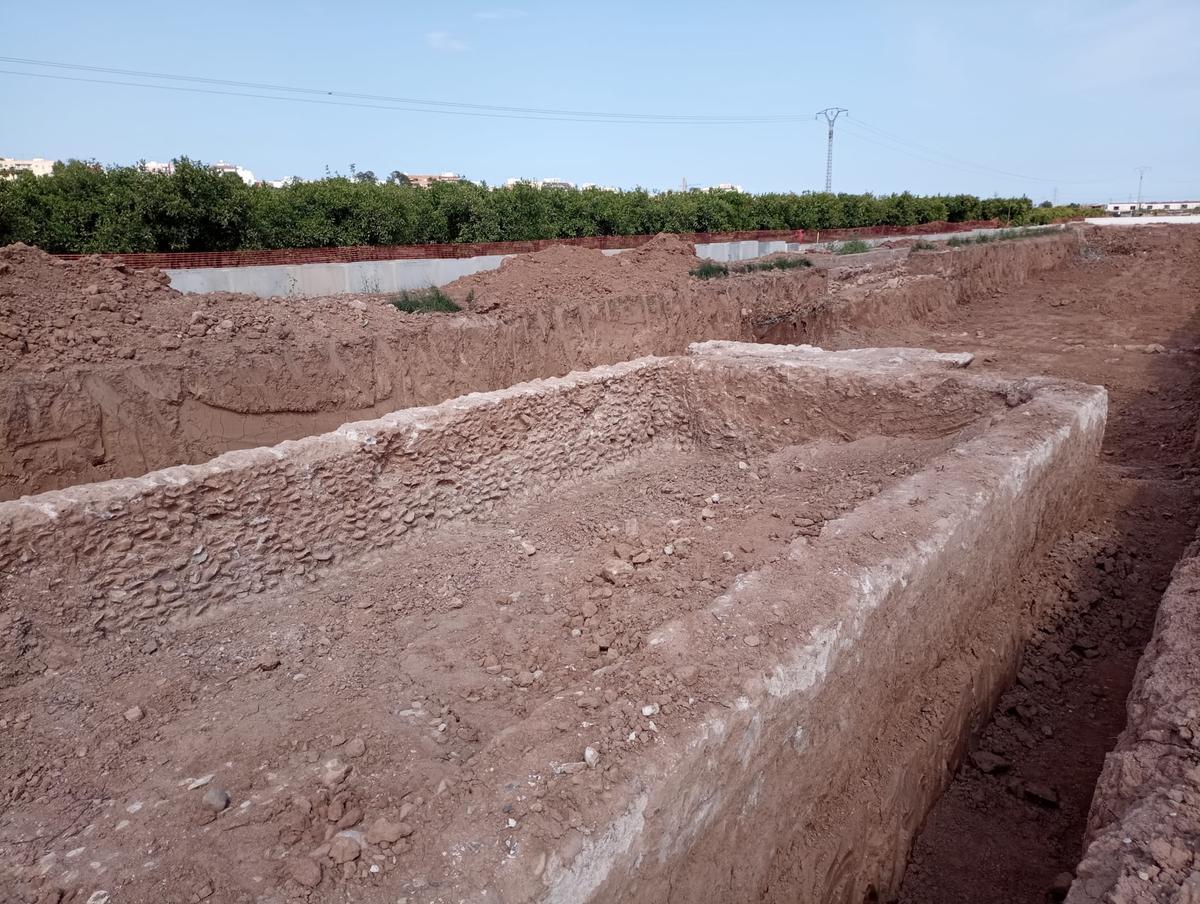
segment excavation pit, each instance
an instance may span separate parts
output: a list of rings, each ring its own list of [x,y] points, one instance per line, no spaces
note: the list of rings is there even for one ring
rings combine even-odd
[[[75,869],[70,852],[81,845],[130,902],[218,877],[225,897],[258,893],[263,879],[285,888],[352,883],[358,901],[481,899],[512,901],[768,900],[857,901],[896,890],[910,842],[970,733],[1010,674],[1033,615],[1014,606],[1004,588],[1062,527],[1087,483],[1106,421],[1103,389],[1060,381],[973,373],[967,357],[902,348],[848,351],[706,342],[680,358],[647,358],[402,412],[319,436],[128,479],[81,486],[0,504],[0,561],[4,598],[29,643],[4,646],[4,675],[17,708],[29,711],[16,756],[33,760],[64,744],[84,749],[96,804],[86,841],[46,837],[28,870],[93,891],[109,887]],[[54,796],[13,806],[16,825],[32,837],[75,805]],[[44,703],[67,693],[82,702],[65,721]],[[229,809],[203,805],[211,785],[230,793]]]

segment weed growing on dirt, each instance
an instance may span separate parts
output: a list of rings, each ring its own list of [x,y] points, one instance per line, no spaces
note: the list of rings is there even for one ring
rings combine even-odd
[[[740,267],[735,271],[740,273],[757,271],[786,270],[808,268],[812,266],[812,262],[807,258],[801,257],[799,258],[782,258],[766,261],[752,261]]]
[[[859,239],[853,239],[841,243],[835,247],[834,253],[839,255],[865,253],[871,250],[870,244],[863,240]]]
[[[929,251],[936,250],[937,246],[933,243],[925,240],[916,240],[911,247],[911,251]]]
[[[812,262],[807,258],[802,257],[800,258],[779,258],[771,261],[752,263],[748,268],[752,270],[784,270],[808,268],[812,267]]]
[[[798,258],[781,258],[765,261],[752,261],[731,268],[727,265],[710,261],[706,261],[696,268],[689,271],[691,275],[702,279],[723,278],[729,276],[762,271],[799,269],[812,267],[812,262],[808,258],[800,257]]]
[[[720,263],[706,260],[697,267],[690,270],[689,272],[691,276],[703,279],[722,278],[729,275],[729,269],[727,265]]]
[[[398,310],[408,313],[451,312],[457,312],[461,310],[460,306],[438,288],[432,287],[427,289],[415,290],[405,290],[389,298],[388,302]]]
[[[997,234],[996,238],[1000,240],[1009,240],[1033,238],[1056,233],[1062,231],[1054,227],[1034,227],[1036,228],[1014,229],[1007,229],[1003,230]]]
[[[1006,229],[993,233],[982,233],[972,237],[964,237],[956,236],[949,239],[946,244],[950,247],[960,247],[972,244],[986,244],[999,241],[1006,241],[1033,238],[1062,231],[1054,227],[1042,227],[1018,229]]]

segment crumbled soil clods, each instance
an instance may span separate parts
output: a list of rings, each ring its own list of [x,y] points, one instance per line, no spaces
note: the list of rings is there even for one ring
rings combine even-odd
[[[573,300],[584,300],[609,296],[646,294],[677,289],[689,279],[689,270],[697,265],[694,246],[673,235],[660,234],[637,248],[610,255],[597,250],[564,245],[555,245],[537,252],[512,257],[505,260],[498,269],[463,277],[443,287],[443,291],[460,304],[478,312]]]
[[[39,636],[17,606],[0,608],[0,642],[9,653],[1,679],[0,900],[81,904],[102,887],[117,901],[439,900],[440,832],[482,823],[497,847],[583,836],[614,786],[637,778],[639,752],[674,736],[703,702],[721,699],[750,661],[737,650],[674,672],[640,666],[638,639],[675,607],[702,605],[792,540],[922,465],[943,441],[866,441],[786,449],[744,464],[728,456],[662,456],[559,494],[552,506],[529,500],[491,521],[423,537],[406,548],[402,563],[360,568],[296,594],[178,629],[147,631],[85,650],[77,638]],[[1060,375],[1109,387],[1110,409],[1104,456],[1088,510],[1046,558],[1007,588],[1047,615],[1027,652],[1015,685],[1004,695],[917,844],[901,899],[918,904],[1040,902],[1061,897],[1077,859],[1094,780],[1125,719],[1124,698],[1173,562],[1194,535],[1200,477],[1193,460],[1200,319],[1200,229],[1089,231],[1084,255],[1009,291],[915,323],[843,323],[828,346],[909,345],[977,353],[975,367]],[[0,369],[106,361],[125,343],[141,358],[193,353],[216,368],[224,359],[221,320],[234,319],[238,342],[273,345],[306,337],[325,342],[349,329],[387,331],[393,310],[358,310],[346,321],[347,299],[264,302],[240,296],[178,296],[153,275],[128,274],[93,261],[65,265],[19,245],[0,251]],[[474,287],[477,309],[647,290],[684,279],[695,262],[665,240],[639,258],[554,247],[447,287],[460,301]],[[477,753],[496,737],[514,760],[540,749],[551,768],[540,790],[495,786]],[[511,723],[551,699],[558,710],[528,738],[505,738]],[[895,274],[862,272],[839,277],[882,293],[897,287]],[[661,254],[666,283],[636,272]],[[159,333],[182,334],[182,350],[162,347]],[[201,336],[188,335],[197,309],[208,327]],[[94,341],[83,328],[94,321],[109,335]],[[739,279],[767,282],[787,277],[757,273]],[[781,642],[768,633],[752,649]]]
[[[65,262],[32,247],[18,243],[0,249],[0,371],[48,371],[79,365],[174,362],[196,356],[213,365],[225,363],[240,355],[343,341],[356,341],[399,328],[408,317],[374,298],[362,300],[347,296],[263,300],[251,295],[232,293],[184,294],[170,288],[167,274],[159,270],[138,271],[96,256]]]
[[[101,863],[125,903],[148,904],[209,892],[216,901],[251,900],[262,878],[280,901],[300,898],[309,887],[362,902],[435,901],[442,882],[480,881],[441,856],[449,838],[528,851],[584,836],[602,819],[614,785],[634,779],[640,758],[685,733],[711,704],[729,696],[729,676],[742,673],[805,624],[804,612],[780,613],[777,623],[749,642],[713,621],[711,649],[689,665],[667,670],[645,651],[645,637],[680,612],[708,605],[741,574],[781,556],[796,537],[819,535],[823,525],[921,467],[955,440],[869,437],[852,443],[818,441],[743,460],[727,453],[662,450],[552,495],[504,506],[487,519],[420,535],[380,561],[359,563],[301,593],[287,593],[205,624],[131,637],[86,654],[68,638],[30,641],[31,674],[7,691],[2,728],[18,739],[0,769],[8,816],[0,825],[1,877],[32,893],[65,891],[76,904],[107,880],[73,874],[75,859]],[[25,848],[10,843],[52,824],[57,835]],[[508,782],[528,762],[528,782]]]
[[[977,351],[977,366],[1058,375],[1108,387],[1109,415],[1101,466],[1088,510],[1080,513],[1078,529],[1062,539],[1037,568],[1015,578],[1012,590],[1047,615],[1030,643],[1014,684],[1002,697],[949,788],[934,809],[915,848],[900,900],[906,904],[1012,904],[1063,900],[1079,859],[1095,783],[1105,757],[1126,724],[1126,696],[1175,562],[1195,537],[1200,489],[1195,440],[1200,394],[1200,229],[1181,227],[1088,230],[1082,257],[1022,287],[926,323],[859,331],[851,344],[901,343]],[[1151,886],[1134,871],[1112,901],[1150,901],[1132,890]],[[1165,823],[1154,828],[1160,840],[1185,849],[1196,840],[1170,836]]]

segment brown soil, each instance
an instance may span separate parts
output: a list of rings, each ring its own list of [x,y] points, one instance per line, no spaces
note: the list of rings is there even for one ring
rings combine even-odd
[[[480,312],[560,303],[566,300],[581,301],[595,298],[669,292],[687,285],[690,280],[689,271],[698,265],[694,246],[674,235],[660,234],[635,249],[611,255],[595,250],[572,246],[556,245],[534,253],[518,255],[505,260],[498,269],[463,277],[442,288],[444,292],[469,310]]]
[[[547,839],[583,827],[614,785],[636,777],[639,746],[685,722],[692,707],[717,698],[722,677],[632,668],[635,639],[680,606],[714,594],[796,534],[919,467],[947,440],[868,440],[789,447],[741,467],[736,455],[664,453],[543,499],[512,505],[500,519],[414,539],[406,553],[239,614],[160,633],[135,645],[116,640],[82,655],[71,636],[37,644],[18,610],[3,610],[0,636],[39,676],[4,676],[0,730],[10,741],[0,762],[0,900],[81,904],[93,888],[110,888],[117,902],[282,901],[306,896],[311,879],[325,882],[310,900],[437,900],[428,878],[457,853],[432,844],[447,826],[487,821],[495,845],[509,844],[515,829]],[[907,325],[865,316],[849,304],[837,329],[820,327],[840,345],[909,345],[978,352],[976,367],[1058,375],[1108,386],[1111,396],[1105,453],[1088,512],[1038,567],[1013,578],[1011,592],[1052,614],[1030,645],[1014,688],[1005,695],[918,841],[901,899],[910,902],[1043,902],[1078,858],[1094,781],[1125,720],[1124,699],[1171,566],[1195,531],[1196,346],[1200,346],[1200,230],[1173,227],[1090,233],[1085,255],[1012,291]],[[11,248],[0,272],[0,313],[6,368],[106,361],[131,346],[135,355],[183,354],[157,337],[187,335],[200,304],[206,350],[219,347],[226,318],[245,342],[324,341],[346,328],[346,299],[269,304],[234,296],[182,298],[159,280],[87,262],[77,270],[45,262],[29,249]],[[449,291],[498,308],[562,294],[650,291],[677,278],[684,255],[665,240],[645,253],[664,281],[620,282],[631,257],[550,249],[457,283]],[[546,798],[491,787],[474,754],[496,738],[520,750],[537,743],[565,762],[577,762],[593,739],[606,750],[602,769],[574,772]],[[383,817],[371,855],[331,869],[322,848],[339,829],[365,832]],[[587,675],[613,664],[596,704],[609,714],[585,736],[576,730]],[[564,715],[527,740],[504,735],[514,720],[554,700]],[[598,572],[614,557],[653,578],[618,596]],[[387,328],[389,309],[357,309],[361,333]],[[326,786],[312,778],[314,768],[333,759],[354,768]],[[228,809],[204,805],[205,792],[217,788],[231,795]],[[861,295],[898,289],[891,276],[863,286]],[[800,339],[814,321],[793,320],[789,335]]]
[[[857,344],[913,344],[946,350],[975,349],[982,355],[976,366],[1063,376],[1108,387],[1110,408],[1102,465],[1088,512],[1036,571],[1014,578],[1014,588],[1032,606],[1049,604],[1052,615],[1031,642],[1013,688],[1004,695],[951,786],[932,813],[914,851],[901,900],[913,904],[958,904],[962,901],[1035,904],[1060,898],[1080,857],[1092,791],[1104,759],[1126,722],[1125,699],[1173,565],[1195,534],[1198,482],[1193,443],[1198,407],[1196,347],[1200,346],[1200,230],[1184,228],[1093,230],[1082,258],[1023,287],[932,322],[859,334]]]
[[[65,263],[35,248],[20,243],[0,248],[0,373],[46,373],[77,365],[202,363],[217,370],[243,357],[264,352],[300,361],[309,350],[358,345],[369,340],[402,344],[411,324],[429,321],[432,315],[408,315],[386,304],[386,297],[369,295],[263,299],[236,293],[183,294],[170,288],[168,276],[160,270],[138,270],[95,256]],[[687,272],[697,264],[693,246],[675,236],[661,235],[633,250],[614,255],[572,246],[552,246],[539,252],[507,258],[499,269],[464,277],[444,289],[474,312],[535,307],[609,297],[666,294],[696,282]],[[295,387],[296,398],[321,395],[316,382]]]
[[[7,689],[1,727],[14,739],[2,766],[8,813],[0,829],[6,880],[35,900],[83,900],[96,887],[132,904],[198,900],[253,901],[265,882],[279,901],[305,896],[302,876],[327,874],[317,900],[437,900],[436,889],[421,891],[445,873],[445,838],[534,850],[594,824],[613,786],[633,778],[645,753],[677,736],[707,707],[728,697],[730,677],[744,672],[750,648],[736,643],[673,672],[651,664],[638,652],[652,630],[690,609],[710,604],[739,574],[779,556],[789,543],[915,471],[954,440],[951,436],[927,439],[869,437],[849,443],[817,441],[740,461],[737,455],[659,451],[575,487],[498,509],[491,518],[418,536],[396,554],[346,569],[303,592],[283,595],[212,621],[82,653],[67,637],[40,651],[42,675]],[[601,766],[525,787],[497,786],[514,759],[535,748],[552,763],[581,764],[587,745],[604,752]],[[329,866],[329,845],[338,829],[367,833],[380,817],[405,827],[344,866]],[[218,815],[203,799],[213,787],[229,794],[232,804]],[[318,767],[335,759],[352,772],[321,784]],[[24,630],[18,612],[6,625],[10,635]],[[615,580],[601,575],[619,564]]]
[[[374,298],[351,305],[352,297],[263,300],[249,295],[231,293],[183,294],[170,288],[167,274],[157,270],[138,271],[96,256],[65,263],[35,248],[19,244],[0,248],[0,372],[45,373],[76,365],[103,365],[134,361],[140,364],[170,364],[197,358],[214,367],[225,367],[242,356],[268,349],[280,354],[318,344],[359,339],[410,318]]]
[[[740,337],[741,303],[676,299],[669,289],[689,248],[672,238],[620,256],[626,261],[606,277],[608,288],[646,293],[578,298],[574,290],[559,300],[483,316],[401,313],[379,296],[262,299],[225,293],[183,295],[165,286],[161,273],[132,271],[94,258],[66,264],[25,245],[0,249],[0,437],[0,500],[70,485],[139,474],[180,463],[200,463],[228,450],[260,446],[331,430],[345,422],[527,380],[650,354],[681,353],[689,341]],[[555,248],[508,263],[510,274],[540,268],[526,261],[581,256],[607,264],[616,259],[589,251]]]

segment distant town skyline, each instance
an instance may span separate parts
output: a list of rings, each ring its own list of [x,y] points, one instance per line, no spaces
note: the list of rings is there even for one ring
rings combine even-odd
[[[692,185],[685,180],[679,185],[662,187],[640,186],[610,186],[589,182],[572,182],[557,176],[541,178],[512,177],[501,183],[506,188],[523,182],[539,188],[551,187],[584,189],[595,188],[614,191],[644,189],[653,193],[678,190],[717,190],[741,192],[747,191],[741,186],[733,183],[719,183],[709,186]],[[437,181],[474,181],[464,174],[447,171],[434,174],[419,174],[393,170],[382,173],[369,168],[360,168],[355,164],[349,174],[337,171],[337,175],[348,178],[370,171],[379,182],[388,181],[397,171],[419,187],[426,187]],[[211,163],[200,161],[217,171],[237,174],[247,185],[260,183],[281,188],[297,180],[309,181],[310,177],[295,175],[277,179],[256,179],[253,170],[222,160]],[[29,171],[37,175],[48,175],[56,161],[48,158],[19,159],[0,156],[0,173]],[[1142,209],[1188,209],[1200,205],[1200,190],[1192,195],[1178,194],[1143,198]],[[1091,199],[1077,203],[1104,204],[1114,213],[1131,211],[1137,206],[1131,193],[1124,197],[1116,196],[1101,200]],[[169,174],[174,171],[174,163],[140,159],[131,163],[108,163],[97,161],[103,165],[122,166],[140,165],[149,172]],[[324,171],[311,179],[318,179],[327,177]],[[1073,203],[1075,199],[1063,198],[1063,203]]]
[[[359,167],[355,164],[349,164],[349,173],[335,172],[341,176],[353,177],[369,172],[379,181],[386,181],[398,172],[415,185],[426,188],[434,182],[485,181],[471,179],[463,174],[447,171],[431,174],[421,174],[393,169],[385,171]],[[200,161],[215,171],[235,173],[247,184],[262,183],[278,187],[295,181],[325,178],[325,172],[311,177],[295,174],[278,179],[258,179],[251,169],[220,159],[214,162]],[[574,182],[555,176],[541,177],[514,177],[506,179],[502,184],[507,187],[526,182],[540,188],[552,187],[585,189],[626,190],[651,187],[645,186],[608,186],[590,182]],[[65,161],[40,157],[24,159],[0,156],[0,170],[28,171],[38,175],[49,175],[55,162]],[[174,173],[174,160],[180,159],[180,155],[167,162],[142,159],[126,162],[95,161],[102,166],[139,166],[149,172],[167,174]],[[705,188],[743,192],[742,186],[732,183],[720,183],[710,186],[690,186],[685,183],[675,188]],[[89,157],[71,159],[95,160]],[[328,169],[331,175],[335,173],[334,169]]]

